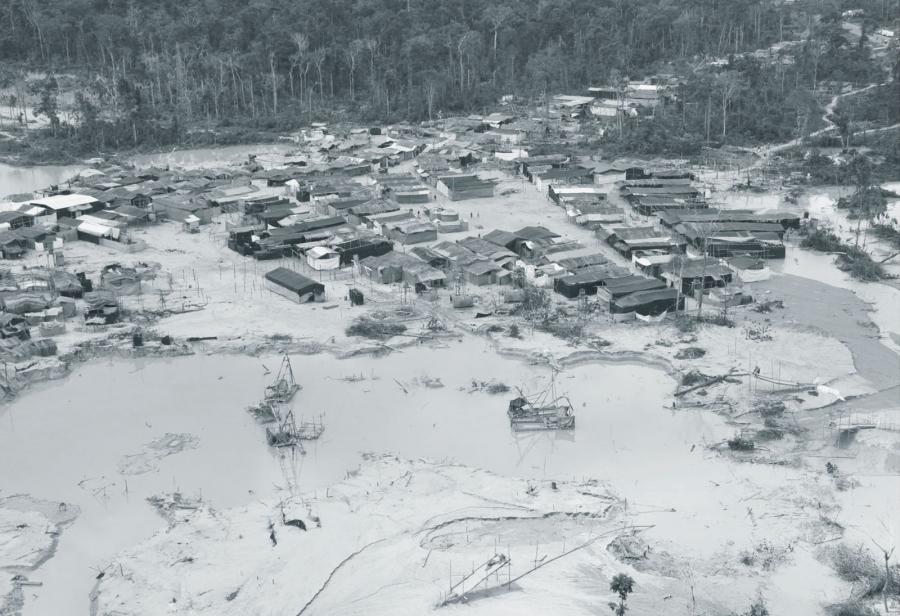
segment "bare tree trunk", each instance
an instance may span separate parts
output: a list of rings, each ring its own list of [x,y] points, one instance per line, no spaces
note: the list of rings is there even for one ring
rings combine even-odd
[[[727,94],[723,92],[722,101],[722,137],[723,143],[726,139],[727,119],[727,104],[728,100],[727,98]]]
[[[269,57],[272,85],[273,113],[276,116],[278,112],[277,79],[275,68],[275,57],[274,52],[270,52]]]

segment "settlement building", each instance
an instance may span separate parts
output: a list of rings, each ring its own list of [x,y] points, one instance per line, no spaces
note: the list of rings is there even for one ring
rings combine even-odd
[[[323,284],[308,278],[298,273],[283,267],[279,267],[264,274],[265,286],[270,290],[297,303],[303,303],[313,301],[324,296],[325,288]]]
[[[451,175],[438,178],[436,189],[438,193],[453,201],[463,200],[477,198],[488,198],[494,195],[495,182],[491,180],[484,180],[475,175]]]

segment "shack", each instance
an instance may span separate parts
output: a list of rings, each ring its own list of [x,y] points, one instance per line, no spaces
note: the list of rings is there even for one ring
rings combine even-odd
[[[691,294],[698,289],[707,289],[724,286],[732,281],[733,271],[717,259],[709,257],[695,259],[683,258],[677,258],[661,268],[661,278],[667,282],[671,288],[680,288],[682,293]]]
[[[340,256],[338,252],[325,246],[315,246],[306,251],[306,259],[308,264],[314,269],[319,271],[326,270],[331,270],[338,269],[340,265]]]
[[[488,198],[494,195],[495,181],[482,179],[475,175],[450,175],[438,178],[436,189],[438,193],[453,201],[455,201],[478,198]]]
[[[621,268],[614,265],[605,266],[601,265],[582,268],[575,273],[554,279],[554,291],[570,299],[576,298],[583,293],[585,295],[595,295],[598,288],[605,284],[609,279],[621,275]]]
[[[95,211],[101,209],[103,206],[102,202],[91,196],[78,194],[61,194],[34,200],[29,202],[29,205],[41,208],[48,214],[54,214],[58,217],[66,217],[73,218],[83,213]]]
[[[608,279],[602,287],[598,288],[597,293],[598,297],[603,300],[609,302],[611,307],[613,302],[619,299],[635,293],[653,290],[666,289],[665,282],[655,278],[650,278],[638,275],[628,275],[621,277]]]
[[[372,256],[378,256],[386,254],[393,250],[393,243],[380,237],[363,237],[336,244],[332,247],[340,254],[340,263],[342,266],[349,265],[355,260],[360,260]]]
[[[656,316],[666,312],[684,309],[684,297],[679,298],[678,290],[667,288],[635,292],[612,301],[609,311],[614,315],[625,315],[638,314],[642,316]]]
[[[412,219],[389,223],[388,228],[388,236],[405,245],[413,244],[437,240],[437,228],[430,222],[423,222],[416,219]]]
[[[308,278],[298,273],[283,267],[279,267],[267,272],[264,276],[266,287],[273,292],[298,303],[314,301],[323,297],[326,289],[323,284]]]

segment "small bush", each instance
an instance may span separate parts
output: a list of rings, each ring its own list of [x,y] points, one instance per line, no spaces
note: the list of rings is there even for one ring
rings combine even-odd
[[[495,382],[489,384],[486,389],[487,392],[494,395],[508,392],[511,389],[507,385],[501,382]]]
[[[547,310],[552,302],[549,294],[546,289],[530,286],[523,288],[524,294],[522,303],[517,307],[516,312],[522,312],[528,314],[535,314]]]
[[[890,277],[882,265],[873,261],[869,255],[859,248],[848,247],[844,254],[839,255],[837,262],[839,269],[848,272],[853,277],[858,280],[869,282],[885,279]]]
[[[578,320],[562,318],[557,314],[546,316],[538,326],[540,330],[551,334],[557,337],[567,340],[577,339],[582,337],[584,332],[585,324]]]
[[[870,232],[877,238],[887,242],[893,249],[900,249],[900,230],[889,225],[885,224],[876,224],[871,227]]]
[[[521,338],[519,326],[516,324],[512,324],[508,330],[508,336],[512,338]]]
[[[765,441],[778,440],[782,440],[784,437],[784,431],[780,429],[776,428],[765,428],[767,429],[758,430],[755,435],[757,439]]]
[[[685,387],[691,386],[709,380],[710,377],[697,370],[693,370],[684,374],[681,379],[681,385]]]
[[[786,408],[784,401],[765,399],[756,401],[753,406],[753,410],[763,417],[765,418],[781,416],[785,412]]]
[[[858,601],[850,601],[832,605],[826,608],[826,612],[828,616],[879,616],[878,612]]]
[[[769,612],[765,603],[762,598],[759,598],[751,604],[749,611],[743,613],[742,616],[769,616]]]
[[[731,319],[723,312],[713,316],[706,315],[702,317],[701,321],[705,323],[731,328],[735,327],[735,322]]]
[[[730,450],[746,452],[755,450],[755,444],[753,440],[740,436],[727,440],[727,444]]]
[[[374,339],[386,339],[404,333],[407,328],[404,324],[383,321],[379,321],[366,317],[360,317],[346,329],[346,336],[356,336]]]
[[[854,278],[864,281],[875,281],[884,279],[890,276],[881,264],[877,263],[863,250],[850,244],[842,242],[840,238],[832,232],[826,229],[817,229],[806,237],[801,243],[802,247],[825,252],[840,253],[837,262],[839,268],[851,274]]]
[[[831,566],[839,577],[846,581],[863,586],[863,597],[873,596],[880,593],[884,585],[884,570],[882,564],[862,544],[854,547],[844,544],[840,544],[831,548],[828,552],[828,556]]]
[[[838,236],[832,232],[826,229],[816,229],[801,241],[801,247],[824,252],[835,252],[843,250],[844,245]]]
[[[705,349],[698,347],[691,346],[680,350],[673,356],[677,359],[697,359],[702,357],[706,355]]]
[[[759,302],[753,309],[754,311],[760,313],[768,313],[772,312],[774,308],[784,309],[784,305],[783,300],[768,300],[770,301]]]
[[[744,326],[744,332],[746,339],[754,341],[770,341],[774,339],[770,333],[770,327],[768,324],[760,323],[746,323]]]

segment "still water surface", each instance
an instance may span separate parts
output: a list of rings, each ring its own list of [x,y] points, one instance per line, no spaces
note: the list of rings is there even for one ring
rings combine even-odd
[[[590,364],[565,370],[557,378],[558,392],[570,394],[577,411],[575,432],[512,435],[505,414],[508,396],[467,392],[472,379],[497,379],[532,393],[549,384],[549,368],[500,357],[481,340],[467,338],[441,349],[419,347],[378,359],[366,357],[339,360],[327,355],[293,357],[294,371],[304,388],[293,401],[296,414],[308,417],[324,414],[327,427],[322,439],[309,445],[307,455],[294,457],[267,450],[262,430],[243,409],[259,397],[270,379],[262,365],[277,369],[278,357],[194,356],[174,359],[96,361],[77,368],[69,379],[40,386],[0,411],[0,487],[4,493],[28,493],[36,497],[77,503],[83,515],[62,536],[57,554],[34,575],[44,583],[26,603],[26,614],[87,613],[88,594],[98,570],[118,551],[144,539],[165,525],[143,499],[162,491],[177,489],[189,494],[200,494],[218,509],[289,491],[307,491],[337,482],[360,463],[360,453],[371,451],[460,462],[515,476],[567,479],[591,476],[610,480],[614,488],[629,498],[630,511],[651,521],[656,511],[673,507],[683,514],[662,516],[657,523],[711,548],[717,539],[742,537],[746,531],[744,511],[723,515],[721,499],[737,498],[743,489],[735,475],[763,477],[759,469],[746,465],[737,468],[705,451],[703,445],[732,434],[716,416],[694,412],[673,412],[662,407],[674,384],[662,371],[644,366]],[[144,444],[167,433],[189,433],[199,437],[199,446],[162,459],[156,471],[141,475],[121,476],[116,468],[123,456],[140,452]],[[440,377],[445,387],[436,390],[415,382],[425,376]],[[766,468],[767,481],[777,481],[785,472]],[[366,380],[347,382],[342,378],[361,374]],[[713,516],[720,522],[712,531],[707,522]]]
[[[81,166],[47,165],[28,167],[22,167],[0,164],[0,201],[4,201],[4,196],[24,193],[28,193],[45,188],[51,185],[60,185],[80,172],[85,167]]]

